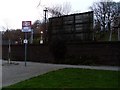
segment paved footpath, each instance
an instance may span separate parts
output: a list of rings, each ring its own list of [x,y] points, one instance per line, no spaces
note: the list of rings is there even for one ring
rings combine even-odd
[[[103,66],[90,66],[78,65],[80,66],[74,65],[70,65],[54,64],[39,63],[31,62],[27,62],[27,66],[25,68],[25,63],[23,62],[17,62],[15,61],[11,63],[13,64],[8,64],[7,61],[3,61],[2,66],[2,86],[5,87],[3,86],[8,86],[16,83],[30,78],[33,77],[46,73],[51,71],[60,69],[65,68],[79,68],[92,69],[105,70],[109,70],[118,71],[119,69],[119,67]]]

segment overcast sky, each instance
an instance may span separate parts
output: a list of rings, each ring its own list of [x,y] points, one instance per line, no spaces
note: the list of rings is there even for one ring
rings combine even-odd
[[[89,11],[89,7],[93,4],[93,2],[99,1],[97,0],[0,0],[0,29],[3,29],[2,26],[7,27],[10,29],[12,28],[15,29],[19,28],[20,29],[22,28],[22,24],[21,26],[22,21],[24,21],[28,20],[33,22],[38,19],[40,19],[41,21],[43,14],[43,9],[45,8],[41,7],[42,6],[46,6],[47,7],[57,4],[62,4],[66,2],[69,2],[70,3],[72,7],[72,11],[71,12],[79,11],[82,12]],[[40,7],[37,7],[37,6],[39,3],[40,1]],[[118,0],[113,0],[116,1],[120,1]]]

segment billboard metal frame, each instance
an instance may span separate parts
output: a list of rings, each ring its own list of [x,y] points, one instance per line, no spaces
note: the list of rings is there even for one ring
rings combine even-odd
[[[93,11],[88,12],[80,13],[68,15],[58,17],[54,17],[49,19],[48,33],[49,39],[50,41],[54,39],[54,38],[58,38],[59,37],[65,39],[67,41],[82,41],[80,40],[85,41],[92,40],[93,38]]]

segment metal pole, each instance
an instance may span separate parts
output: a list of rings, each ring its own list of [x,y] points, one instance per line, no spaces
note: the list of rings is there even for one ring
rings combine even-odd
[[[47,15],[46,17],[47,13],[47,9],[44,10],[45,14],[45,31],[46,29],[46,25]]]
[[[27,62],[26,64],[27,60],[27,33],[25,31],[25,41],[26,39],[25,46],[25,68],[27,66]]]
[[[118,28],[118,41],[120,41],[120,28]]]
[[[10,40],[9,38],[9,43],[8,54],[8,64],[12,63],[11,62],[10,58],[11,54],[11,49]]]
[[[33,42],[33,29],[31,29],[31,45]]]
[[[47,26],[47,10],[48,12],[47,8],[44,10],[45,14],[45,43],[47,40],[47,29],[46,31],[47,27],[46,24]]]

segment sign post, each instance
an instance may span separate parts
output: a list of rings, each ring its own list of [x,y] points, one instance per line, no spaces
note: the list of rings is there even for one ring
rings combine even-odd
[[[28,45],[27,34],[29,32],[31,32],[31,21],[22,21],[22,32],[26,33],[25,34],[24,45],[25,43],[25,68],[27,65],[27,43]]]
[[[26,67],[27,55],[27,33],[25,33],[25,42],[24,40],[25,46],[25,65]]]

